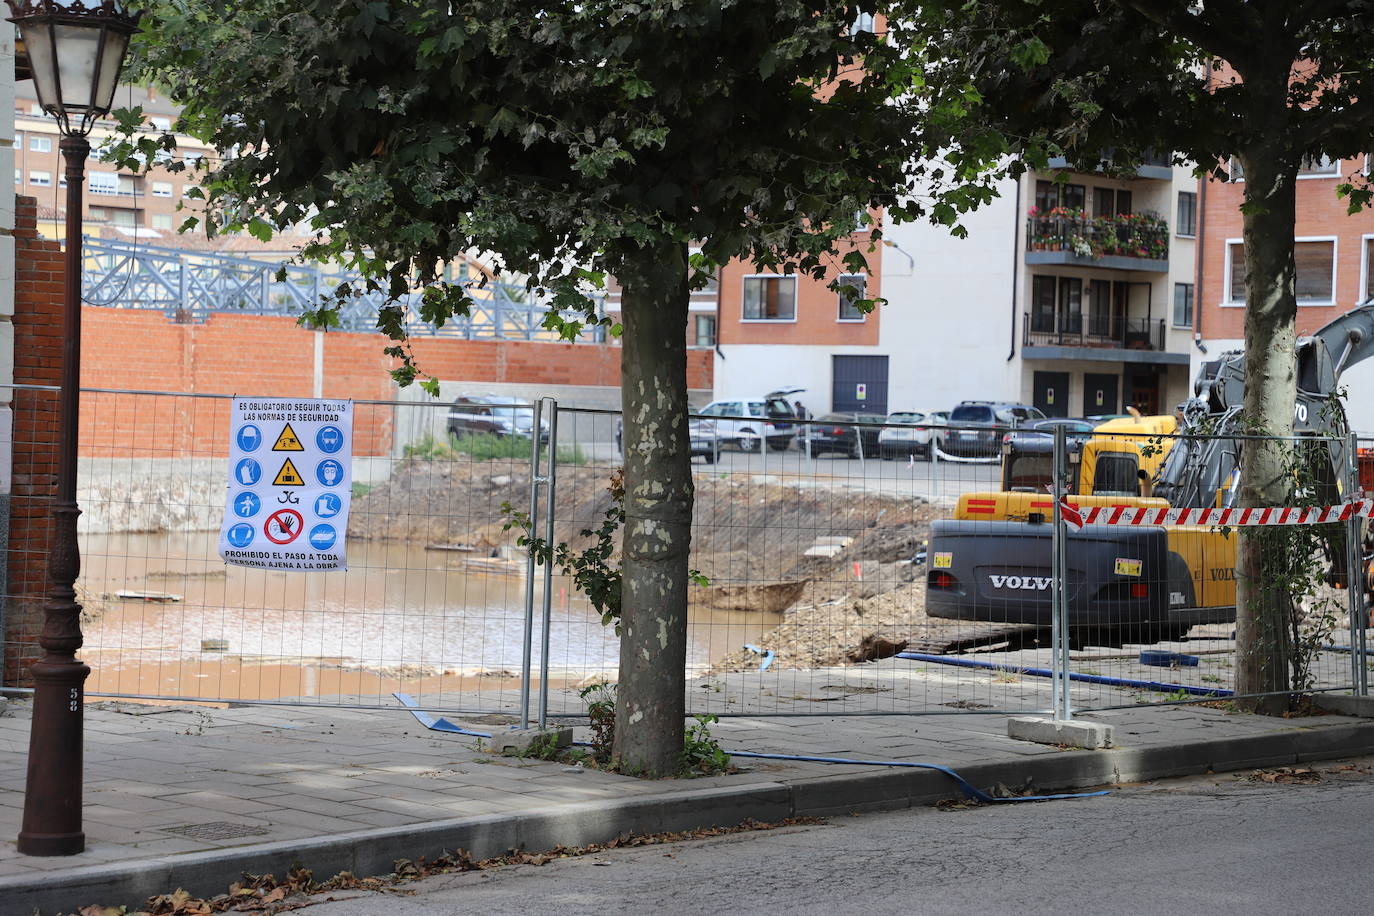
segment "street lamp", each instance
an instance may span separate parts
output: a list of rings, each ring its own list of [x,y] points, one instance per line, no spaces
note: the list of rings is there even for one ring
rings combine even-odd
[[[138,12],[131,12],[122,0],[7,0],[26,49],[40,106],[58,122],[67,183],[63,359],[60,385],[58,474],[49,565],[51,584],[40,641],[46,655],[30,667],[35,684],[24,813],[17,846],[23,854],[39,856],[72,855],[84,851],[85,837],[82,827],[83,685],[91,670],[74,656],[83,641],[74,585],[80,570],[76,498],[82,258],[82,182],[90,145],[86,137],[95,121],[109,112],[129,39],[137,30]]]

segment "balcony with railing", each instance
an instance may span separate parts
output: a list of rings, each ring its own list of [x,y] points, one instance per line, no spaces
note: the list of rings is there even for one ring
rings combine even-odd
[[[1061,264],[1134,271],[1168,272],[1169,229],[1165,219],[1148,213],[1093,217],[1080,210],[1057,208],[1044,212],[1032,207],[1028,214],[1026,236],[1027,241],[1026,264]]]
[[[1164,319],[1134,318],[1106,315],[1091,315],[1039,312],[1024,313],[1023,334],[1023,347],[1070,347],[1117,350],[1136,350],[1164,352],[1166,343],[1166,327]]]

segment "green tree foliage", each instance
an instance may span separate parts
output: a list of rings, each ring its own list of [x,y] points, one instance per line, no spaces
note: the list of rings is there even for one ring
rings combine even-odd
[[[1063,155],[1079,170],[1130,168],[1149,150],[1170,151],[1221,177],[1231,161],[1243,167],[1245,256],[1247,272],[1245,339],[1248,381],[1243,409],[1250,428],[1281,437],[1292,433],[1295,396],[1296,309],[1294,255],[1295,179],[1304,159],[1347,159],[1367,152],[1374,125],[1374,4],[1367,0],[1324,0],[1320,2],[1255,2],[1251,0],[913,0],[905,10],[905,39],[923,60],[930,111],[955,113],[932,124],[955,155],[968,154],[965,169],[979,173],[978,154],[1004,138],[1022,160],[984,163],[983,175],[1046,166],[1048,157]],[[1242,533],[1238,561],[1238,693],[1289,690],[1290,640],[1285,639],[1286,606],[1263,588],[1263,542],[1248,530]],[[1245,506],[1282,504],[1290,497],[1291,483],[1282,446],[1251,445],[1243,453],[1240,501]],[[1354,211],[1370,202],[1367,178],[1357,173],[1339,186]],[[1283,698],[1258,706],[1277,712]]]
[[[424,286],[417,318],[437,326],[468,309],[470,289],[442,282],[441,265],[468,249],[492,253],[499,267],[552,296],[576,318],[551,316],[550,325],[572,338],[584,323],[600,321],[584,294],[610,273],[622,284],[626,503],[620,699],[615,752],[630,769],[672,772],[683,744],[687,561],[692,485],[688,461],[685,334],[689,284],[705,284],[710,268],[737,256],[818,276],[836,265],[835,241],[853,229],[856,213],[913,214],[921,206],[899,198],[921,171],[911,146],[922,116],[907,58],[880,35],[850,26],[875,4],[821,0],[584,0],[529,3],[522,0],[151,0],[147,31],[135,46],[140,67],[184,107],[181,127],[227,153],[205,182],[210,232],[307,224],[321,232],[306,254],[350,259],[393,294]],[[402,383],[420,375],[404,347],[405,309],[393,304],[379,315],[379,328],[394,338]],[[987,194],[975,187],[937,210],[946,220]],[[862,251],[844,257],[847,270],[864,270]],[[688,261],[688,242],[699,243],[702,257]],[[310,317],[328,326],[328,305]]]

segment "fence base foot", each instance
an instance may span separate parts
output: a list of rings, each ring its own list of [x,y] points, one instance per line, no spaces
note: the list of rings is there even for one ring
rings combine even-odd
[[[1090,749],[1112,747],[1113,727],[1105,724],[1085,721],[1062,721],[1033,717],[1016,717],[1008,720],[1008,737],[1042,744]]]
[[[1368,718],[1374,718],[1374,696],[1358,696],[1320,693],[1313,696],[1314,702],[1317,707],[1326,711],[1345,715]]]
[[[541,756],[569,747],[572,741],[572,728],[529,728],[494,732],[489,742],[490,752],[507,756]]]

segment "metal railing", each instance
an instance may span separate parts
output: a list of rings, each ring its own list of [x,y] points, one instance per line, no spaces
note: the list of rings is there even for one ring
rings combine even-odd
[[[1056,208],[1047,213],[1033,212],[1028,216],[1026,229],[1027,251],[1058,251],[1097,261],[1107,258],[1127,258],[1145,261],[1168,261],[1169,227],[1164,219],[1152,214],[1124,214],[1109,216],[1089,216],[1085,211]]]
[[[693,424],[695,505],[690,563],[709,583],[691,588],[687,640],[688,709],[691,714],[790,716],[847,714],[1052,713],[1218,698],[1233,687],[1235,541],[1215,525],[1069,530],[1046,485],[1112,502],[1139,495],[1137,475],[1111,464],[1121,453],[1135,461],[1168,438],[1115,435],[1101,447],[1030,431],[842,422],[823,417],[802,422],[777,418],[765,435],[788,448],[753,448],[747,435],[706,417]],[[119,433],[102,439],[86,427],[80,472],[83,627],[91,696],[400,708],[391,694],[408,693],[424,708],[469,714],[506,712],[527,721],[584,713],[581,688],[617,677],[620,650],[615,631],[559,571],[539,566],[517,546],[516,509],[532,534],[581,549],[612,507],[609,485],[621,466],[614,411],[567,407],[547,398],[524,407],[548,437],[449,436],[446,403],[355,402],[355,429],[385,420],[409,438],[399,457],[354,457],[347,572],[287,573],[224,565],[216,550],[227,476],[228,410],[212,396],[87,391],[83,419]],[[1330,525],[1350,553],[1337,581],[1356,587],[1319,592],[1294,620],[1295,638],[1309,647],[1309,690],[1367,690],[1362,522]],[[35,657],[43,586],[19,572],[47,562],[39,528],[50,498],[20,489],[8,498],[10,515],[25,526],[8,544],[5,647],[7,687],[23,687],[21,661]],[[15,388],[16,430],[38,430],[55,391]],[[14,442],[14,479],[36,480],[49,449],[42,439],[21,437]],[[987,437],[988,449],[953,447],[962,432]],[[966,604],[950,600],[955,581],[965,578]],[[995,551],[976,563],[965,555],[990,543]],[[1359,465],[1373,484],[1374,451]],[[1171,553],[1197,560],[1180,571]]]
[[[340,330],[375,332],[378,311],[388,300],[384,292],[367,292],[360,274],[334,265],[301,265],[212,252],[199,252],[129,241],[88,237],[83,240],[83,302],[96,306],[159,310],[175,321],[199,323],[214,313],[301,316],[345,284],[357,293],[340,305]],[[410,310],[406,330],[415,337],[442,336],[470,339],[559,340],[558,335],[543,326],[551,303],[521,286],[493,281],[470,288],[473,304],[469,315],[456,317],[438,328],[418,317],[419,292],[400,300]],[[575,342],[605,342],[605,328],[589,326]]]
[[[1166,349],[1166,323],[1164,319],[1133,318],[1060,313],[1028,312],[1023,314],[1022,346],[1045,346],[1050,345],[1162,351]]]

